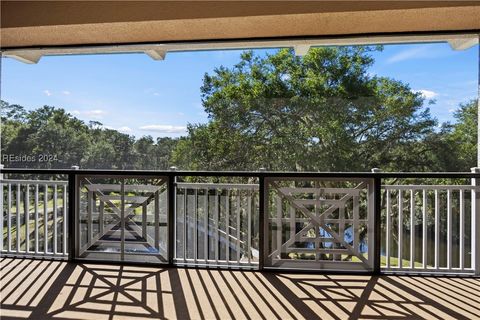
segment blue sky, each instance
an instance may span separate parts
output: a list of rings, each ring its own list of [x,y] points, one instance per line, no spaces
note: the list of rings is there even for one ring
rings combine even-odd
[[[28,65],[6,57],[2,62],[1,99],[33,109],[45,105],[61,107],[67,110],[73,115],[85,121],[93,120],[102,122],[106,126],[139,137],[144,135],[177,137],[184,134],[187,123],[203,123],[209,121],[200,103],[200,89],[203,75],[221,65],[230,66],[238,62],[241,51],[215,51],[168,53],[165,61],[155,61],[143,54],[92,55],[43,57],[38,64]],[[387,45],[382,52],[374,53],[375,63],[368,72],[408,82],[413,90],[422,91],[427,98],[436,99],[436,104],[430,106],[433,115],[442,122],[453,121],[453,113],[461,102],[465,102],[478,96],[479,45],[464,51],[453,51],[447,43],[433,44]]]

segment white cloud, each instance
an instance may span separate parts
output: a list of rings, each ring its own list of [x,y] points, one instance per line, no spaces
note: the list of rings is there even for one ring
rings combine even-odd
[[[70,95],[72,93],[69,91],[65,90],[61,92],[63,93],[62,94],[66,95]]]
[[[91,110],[83,111],[82,114],[89,117],[98,119],[103,118],[104,115],[106,115],[106,112],[104,110],[96,109],[95,110]]]
[[[449,56],[452,55],[452,50],[448,49],[441,45],[437,44],[420,44],[413,47],[407,48],[393,55],[386,60],[386,63],[390,64],[414,59],[431,59]]]
[[[413,90],[411,91],[415,93],[419,93],[423,96],[428,99],[431,99],[439,95],[437,93],[433,91],[424,89],[419,89],[421,90]]]
[[[48,90],[44,90],[43,92],[46,96],[50,96],[53,94]]]
[[[145,131],[152,131],[162,133],[174,134],[178,134],[185,133],[187,129],[185,126],[162,125],[161,125],[145,125],[147,126],[142,126],[138,129]]]
[[[74,110],[70,111],[70,113],[76,116],[83,116],[95,119],[100,119],[107,114],[107,112],[103,110],[97,109],[93,109],[95,110]]]
[[[420,55],[424,55],[425,51],[425,47],[414,47],[416,48],[412,48],[401,51],[387,59],[387,63],[391,63],[400,62],[406,60],[407,60],[418,57]]]
[[[132,129],[127,126],[123,126],[117,129],[119,132],[126,133],[131,133],[132,131]]]
[[[160,93],[154,88],[147,88],[143,90],[144,93],[150,95],[156,96],[160,96],[162,94]]]
[[[454,113],[455,111],[455,109],[449,109],[448,112],[450,113]]]

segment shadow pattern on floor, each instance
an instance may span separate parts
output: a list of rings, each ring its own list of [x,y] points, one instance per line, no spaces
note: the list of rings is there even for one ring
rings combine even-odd
[[[381,319],[480,319],[480,279],[468,278],[436,277],[325,275],[265,273],[246,271],[146,267],[111,265],[102,265],[21,259],[2,258],[0,262],[1,270],[1,319],[92,319],[98,320],[123,319]]]

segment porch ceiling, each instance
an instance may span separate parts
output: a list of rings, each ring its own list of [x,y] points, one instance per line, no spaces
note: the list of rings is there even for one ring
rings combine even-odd
[[[125,1],[1,1],[1,47],[6,48],[75,45],[140,43],[203,40],[269,38],[296,36],[324,36],[357,35],[377,33],[393,33],[447,31],[471,31],[480,29],[480,1],[256,1],[159,1],[155,2]]]

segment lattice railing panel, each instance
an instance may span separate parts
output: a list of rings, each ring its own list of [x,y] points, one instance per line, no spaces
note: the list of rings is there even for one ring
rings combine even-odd
[[[373,244],[371,240],[373,236],[373,182],[368,180],[350,179],[273,179],[267,179],[266,220],[266,245],[267,253],[265,267],[273,267],[328,270],[329,269],[368,270],[372,268]]]

